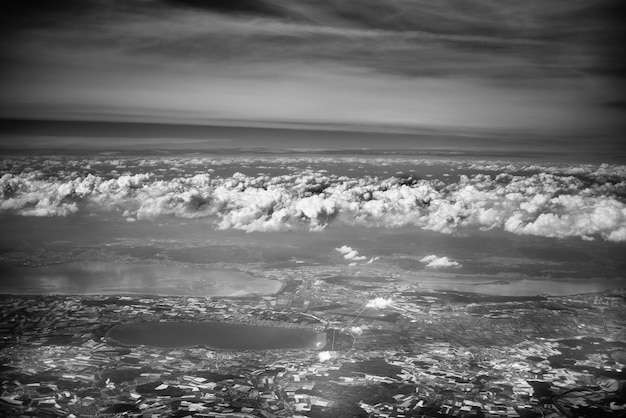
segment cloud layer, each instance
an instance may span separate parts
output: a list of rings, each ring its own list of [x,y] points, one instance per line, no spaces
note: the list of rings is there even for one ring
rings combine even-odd
[[[130,220],[154,220],[160,217],[205,218],[219,229],[236,229],[250,232],[300,229],[319,231],[337,223],[378,227],[397,228],[410,225],[447,234],[458,233],[473,229],[500,229],[515,234],[561,238],[565,237],[598,238],[617,242],[626,241],[626,168],[619,166],[544,167],[497,163],[446,163],[452,172],[462,170],[466,173],[408,182],[403,176],[373,177],[365,174],[353,176],[333,174],[324,169],[290,167],[286,174],[243,174],[221,175],[220,162],[208,159],[136,160],[76,160],[68,169],[65,161],[27,159],[5,160],[0,167],[0,212],[28,216],[70,216],[76,213],[118,213]],[[337,250],[348,260],[366,259],[345,245]],[[288,166],[295,161],[267,161],[267,167]],[[123,172],[126,167],[142,167],[141,172]],[[203,170],[182,170],[194,162]]]
[[[373,0],[293,0],[286,2],[254,0],[67,0],[60,3],[37,0],[3,2],[0,6],[0,59],[3,63],[0,81],[0,116],[37,118],[118,120],[257,121],[403,126],[427,125],[483,128],[556,130],[621,133],[623,115],[614,104],[623,102],[623,66],[624,9],[619,0],[574,0],[510,2],[406,0],[398,3]]]

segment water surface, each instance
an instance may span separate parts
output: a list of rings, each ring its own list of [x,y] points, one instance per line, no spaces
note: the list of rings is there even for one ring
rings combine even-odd
[[[452,291],[503,296],[535,296],[539,295],[558,296],[599,293],[611,290],[626,288],[626,279],[622,278],[609,279],[595,278],[586,280],[578,279],[551,279],[547,278],[527,279],[508,279],[498,280],[497,277],[473,278],[457,277],[453,278],[442,278],[438,281],[430,281],[418,282],[421,288],[439,291]]]
[[[129,322],[114,326],[107,334],[106,338],[114,342],[125,345],[134,346],[142,345],[165,348],[191,347],[199,345],[215,349],[260,350],[283,349],[322,349],[326,343],[325,333],[319,333],[314,330],[299,328],[286,328],[211,322]]]
[[[19,294],[78,294],[82,295],[105,294],[141,294],[181,296],[187,295],[198,296],[244,296],[254,294],[270,294],[278,292],[282,286],[279,281],[257,278],[235,270],[215,269],[204,269],[184,267],[167,266],[156,264],[129,264],[94,261],[83,261],[36,267],[0,267],[0,272],[3,278],[0,282],[0,293]]]

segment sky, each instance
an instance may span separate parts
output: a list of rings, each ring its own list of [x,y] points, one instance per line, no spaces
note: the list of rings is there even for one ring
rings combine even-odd
[[[618,137],[624,127],[626,68],[621,58],[626,32],[622,24],[626,9],[623,0],[525,0],[392,0],[55,0],[7,0],[0,4],[0,117],[7,118],[250,125],[259,124],[303,124],[325,126],[356,126],[383,129],[420,127],[548,132],[562,134],[587,132]]]

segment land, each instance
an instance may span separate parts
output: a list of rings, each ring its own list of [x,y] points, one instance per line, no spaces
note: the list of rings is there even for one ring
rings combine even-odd
[[[625,416],[626,393],[625,290],[570,296],[498,296],[433,290],[387,275],[352,275],[341,269],[324,269],[303,266],[286,271],[279,294],[238,298],[175,296],[3,295],[0,300],[0,377],[3,387],[0,410],[5,415],[39,416],[230,417],[368,417],[462,416],[467,417]],[[145,346],[127,347],[114,344],[105,337],[111,326],[128,321],[214,321],[269,326],[310,328],[327,334],[325,350],[216,351],[201,346],[172,349]],[[277,272],[267,270],[266,277],[277,277]]]

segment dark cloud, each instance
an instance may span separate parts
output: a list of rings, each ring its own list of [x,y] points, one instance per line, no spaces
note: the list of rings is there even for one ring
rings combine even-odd
[[[255,15],[277,17],[288,17],[288,13],[282,8],[275,3],[266,2],[262,0],[165,0],[165,3],[173,6],[184,7],[188,7],[213,12],[241,15]]]
[[[601,22],[606,21],[605,29],[599,29],[598,44],[603,50],[603,60],[601,67],[606,68],[611,74],[616,75],[622,78],[626,78],[626,57],[624,54],[624,47],[626,44],[626,14],[626,3],[622,1],[606,3],[604,7],[596,6],[600,8],[598,19]]]
[[[57,1],[25,0],[4,2],[1,6],[4,30],[35,29],[50,45],[57,38],[59,46],[68,46],[72,42],[95,48],[123,47],[130,53],[146,53],[196,60],[242,59],[246,61],[282,59],[300,61],[342,62],[386,72],[413,76],[458,73],[474,76],[485,70],[485,76],[510,77],[540,76],[577,71],[587,71],[610,75],[621,73],[624,67],[620,53],[624,39],[624,5],[618,0],[545,2],[532,0],[527,2],[462,0],[383,2],[372,0],[296,0],[282,3],[259,0],[61,0]],[[44,33],[49,25],[67,33],[65,37]],[[185,22],[175,18],[190,11],[196,17]],[[237,19],[236,24],[217,24],[214,19],[221,18],[228,22],[231,17]],[[201,22],[205,17],[213,23],[214,29]],[[172,25],[166,28],[160,22],[170,18]],[[264,17],[263,21],[255,21],[254,17]],[[155,20],[142,20],[146,16]]]
[[[385,72],[412,76],[462,74],[469,76],[509,78],[525,77],[570,76],[580,71],[611,75],[620,73],[624,67],[621,61],[624,29],[621,18],[624,8],[618,0],[552,2],[530,1],[522,3],[510,1],[489,2],[466,0],[382,2],[371,0],[298,0],[280,4],[249,0],[227,1],[171,0],[166,4],[180,6],[193,6],[208,13],[216,12],[241,18],[248,16],[264,16],[270,20],[238,26],[234,31],[202,33],[172,38],[145,47],[147,51],[209,59],[242,58],[247,61],[280,59],[314,62],[341,62]]]
[[[626,40],[626,3],[618,0],[601,0],[593,2],[576,1],[569,7],[564,7],[545,14],[543,24],[545,28],[539,35],[545,39],[555,41],[566,51],[571,51],[575,44],[579,50],[593,57],[593,65],[585,66],[584,70],[604,75],[626,77],[626,62],[624,58],[623,50]]]
[[[625,109],[626,111],[626,101],[622,100],[623,101],[613,101],[605,103],[606,106],[608,107],[620,109]]]
[[[0,2],[0,59],[3,63],[0,76],[1,106],[15,113],[38,107],[118,114],[161,112],[203,112],[209,117],[240,118],[244,115],[260,119],[288,114],[292,121],[300,117],[337,122],[337,111],[356,122],[375,116],[384,124],[430,121],[464,123],[529,125],[575,126],[580,119],[602,126],[605,111],[617,113],[602,103],[621,101],[615,81],[623,75],[622,55],[624,6],[621,0],[490,1],[474,0],[408,0],[391,2],[375,0],[294,0],[282,2],[267,0],[17,0]],[[308,103],[302,103],[302,94],[310,94]]]
[[[90,15],[97,14],[107,10],[108,6],[113,6],[114,2],[102,2],[91,0],[55,0],[51,1],[41,0],[9,0],[0,2],[0,21],[2,23],[4,31],[18,30],[23,29],[49,27],[59,27],[76,25],[80,25],[80,19]]]
[[[327,2],[332,13],[346,22],[360,27],[380,30],[403,31],[418,31],[436,34],[454,34],[468,36],[497,36],[510,35],[513,29],[501,19],[498,6],[484,2],[462,1],[451,1],[434,2],[420,1],[398,2],[376,2],[369,0],[356,0],[351,2],[337,1],[331,1]]]
[[[0,8],[4,16],[19,17],[59,14],[64,14],[83,13],[88,11],[92,11],[99,8],[99,2],[92,1],[70,0],[57,0],[53,1],[39,0],[5,0],[0,3]]]

